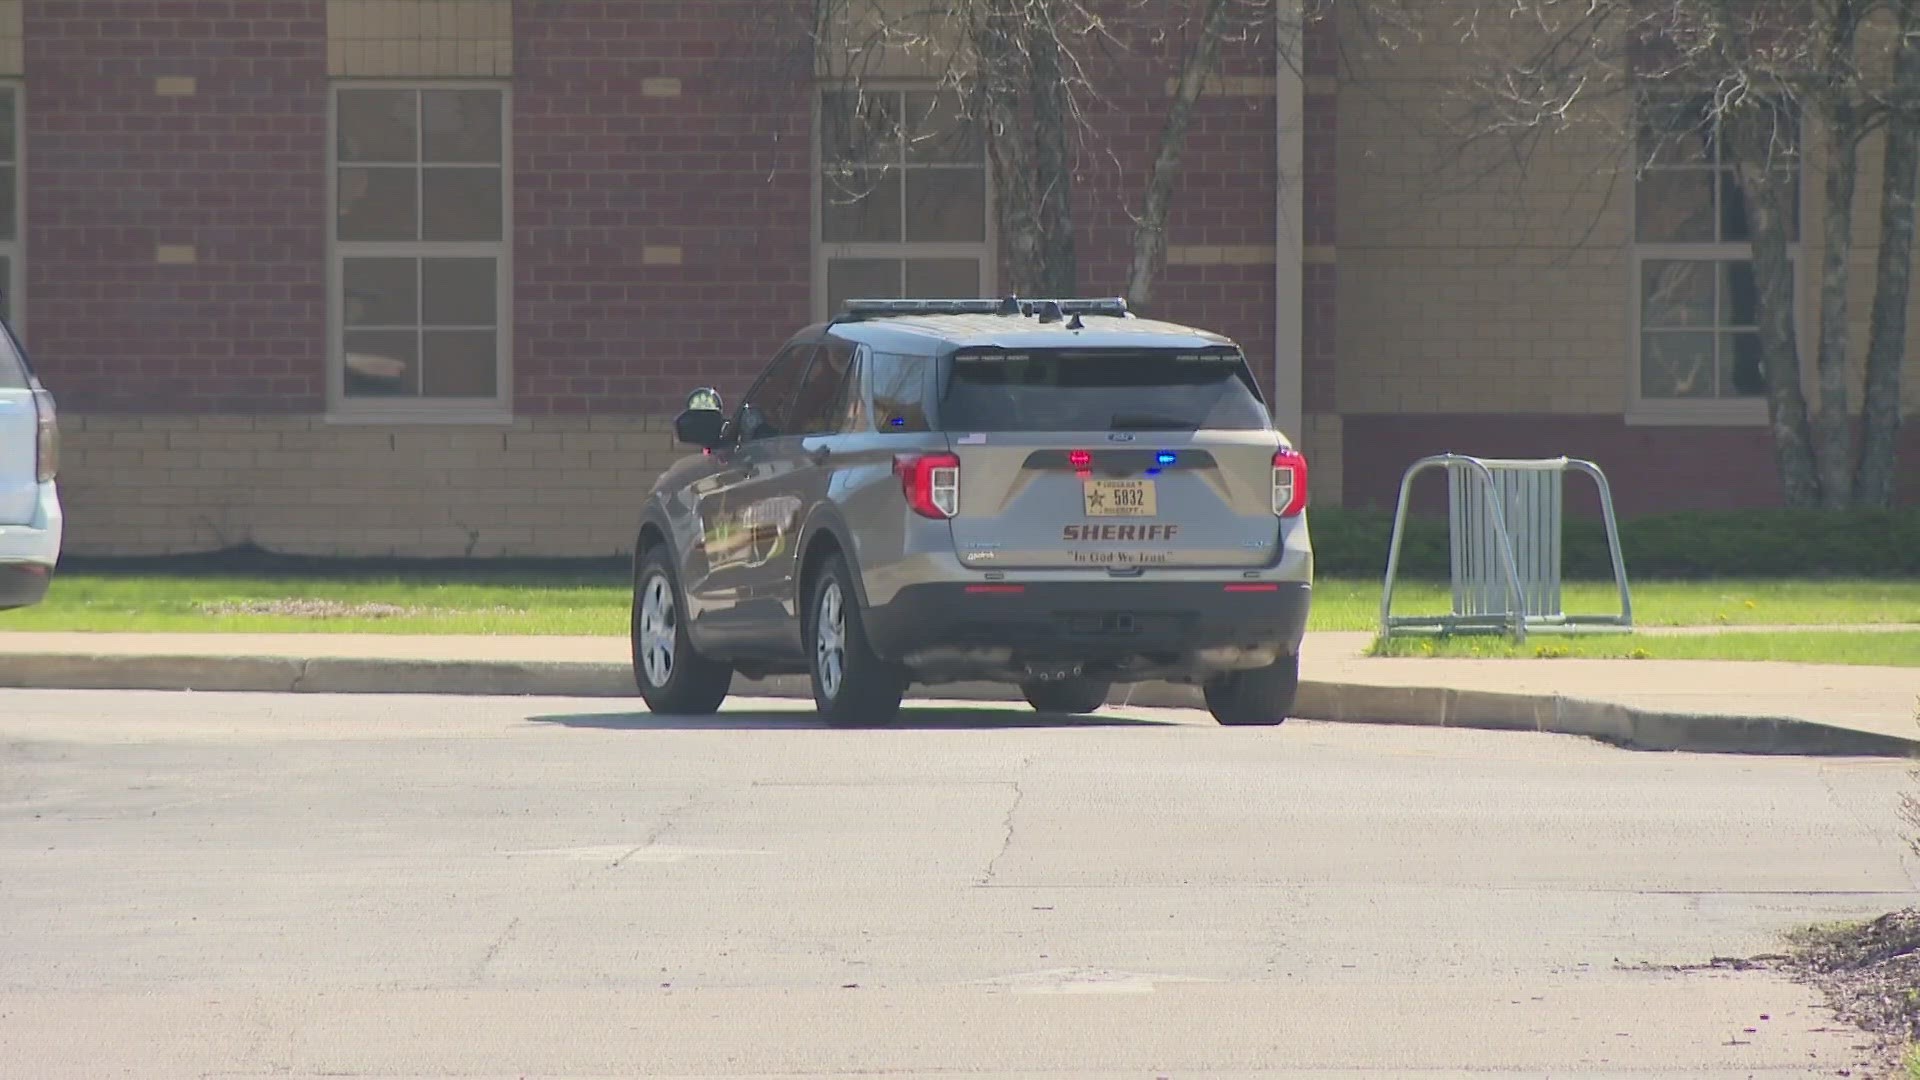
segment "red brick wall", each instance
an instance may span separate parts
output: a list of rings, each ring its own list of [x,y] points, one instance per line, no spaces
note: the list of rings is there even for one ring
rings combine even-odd
[[[1490,457],[1571,457],[1592,460],[1606,473],[1618,514],[1629,515],[1678,511],[1777,507],[1783,503],[1770,438],[1765,428],[1628,426],[1620,416],[1524,414],[1406,414],[1402,415],[1350,415],[1344,418],[1344,505],[1349,508],[1392,509],[1404,470],[1422,456],[1450,452]],[[1920,423],[1903,428],[1901,492],[1897,497],[1903,505],[1920,505]],[[1436,473],[1417,482],[1415,507],[1422,512],[1443,513],[1445,482]],[[1568,513],[1599,514],[1585,479],[1568,480]]]
[[[27,328],[37,361],[65,408],[80,413],[293,413],[317,411],[323,405],[325,320],[325,0],[35,0],[26,4]],[[193,265],[159,265],[159,245],[192,245],[198,258]],[[162,76],[193,77],[195,93],[162,97],[154,80]]]
[[[1088,129],[1076,132],[1075,216],[1080,295],[1124,295],[1131,265],[1135,223],[1171,102],[1167,82],[1177,76],[1188,45],[1183,33],[1167,34],[1167,11],[1114,4],[1107,9],[1120,48],[1094,46],[1080,51],[1095,86],[1082,94]],[[1170,246],[1271,247],[1275,241],[1276,117],[1273,95],[1210,94],[1199,99],[1192,115],[1169,212],[1167,242]],[[1274,340],[1274,267],[1265,262],[1253,265],[1167,263],[1159,268],[1145,315],[1205,326],[1234,338],[1244,348],[1263,385],[1271,392]],[[1221,51],[1218,70],[1223,76],[1273,78],[1276,67],[1272,37],[1263,33],[1258,40],[1226,42]]]
[[[1336,25],[1330,17],[1310,24],[1305,35],[1303,65],[1306,82],[1304,103],[1303,192],[1306,246],[1333,250],[1337,242],[1337,101],[1335,91],[1340,54]],[[1329,413],[1336,411],[1337,328],[1337,262],[1309,262],[1303,268],[1302,387],[1304,412]]]
[[[311,414],[324,409],[326,368],[327,80],[325,0],[38,0],[27,5],[28,320],[32,346],[64,405],[74,413]],[[811,310],[811,90],[801,36],[808,0],[523,0],[515,6],[514,134],[514,410],[521,415],[636,414],[669,410],[699,381],[737,392]],[[1137,208],[1182,42],[1142,47],[1106,71],[1076,201],[1084,293],[1123,291]],[[1271,95],[1206,97],[1192,123],[1168,241],[1175,246],[1273,244],[1276,119]],[[1265,379],[1271,375],[1274,339],[1271,265],[1168,265],[1159,278],[1155,313],[1220,329],[1242,341]],[[1331,371],[1331,280],[1321,267],[1309,271],[1310,371]],[[1224,73],[1273,77],[1271,38],[1226,48]],[[1312,243],[1330,242],[1332,175],[1319,168],[1309,198]],[[1321,100],[1309,138],[1309,162],[1331,162],[1330,108]],[[166,97],[155,90],[156,77],[193,77],[195,93]],[[160,245],[192,246],[193,265],[160,265]],[[644,265],[645,248],[679,248],[679,265]],[[659,96],[659,79],[679,79],[679,96]]]
[[[770,359],[778,344],[808,320],[810,300],[811,101],[803,67],[793,64],[797,35],[781,44],[781,31],[805,26],[800,0],[649,0],[645,3],[521,2],[515,6],[515,412],[525,415],[658,412],[677,408],[687,391],[703,382],[736,392]],[[643,266],[646,246],[679,246],[681,265]],[[680,97],[648,96],[646,79],[680,79]]]

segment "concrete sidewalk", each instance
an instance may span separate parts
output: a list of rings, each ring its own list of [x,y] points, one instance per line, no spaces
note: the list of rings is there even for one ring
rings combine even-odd
[[[1709,661],[1386,659],[1364,657],[1370,633],[1310,633],[1303,654],[1304,683],[1295,715],[1316,720],[1453,726],[1579,734],[1634,748],[1752,753],[1910,755],[1920,751],[1920,669]],[[369,693],[542,694],[573,696],[634,696],[627,642],[623,638],[346,635],[0,633],[0,687],[83,688]],[[1116,688],[1114,703],[1170,708],[1200,706],[1197,689],[1165,683]],[[964,684],[920,691],[917,695],[952,700],[1015,700],[1013,688]],[[740,680],[737,694],[806,697],[804,678],[777,678],[760,682]]]

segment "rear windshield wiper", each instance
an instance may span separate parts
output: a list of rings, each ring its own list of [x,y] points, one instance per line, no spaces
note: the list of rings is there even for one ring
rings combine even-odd
[[[1146,413],[1120,413],[1112,416],[1109,427],[1115,430],[1188,430],[1197,428],[1197,424],[1186,418],[1164,414]]]

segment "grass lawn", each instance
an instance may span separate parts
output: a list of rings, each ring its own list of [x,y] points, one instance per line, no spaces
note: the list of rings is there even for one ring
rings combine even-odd
[[[365,632],[442,634],[617,635],[626,633],[630,589],[626,575],[467,571],[414,575],[164,575],[76,572],[58,574],[45,603],[0,614],[0,631],[239,632]],[[1728,579],[1699,581],[1647,581],[1634,584],[1636,622],[1641,625],[1769,625],[1912,624],[1920,633],[1920,578]],[[1373,630],[1377,624],[1380,582],[1377,578],[1334,578],[1317,581],[1312,622],[1314,630]],[[1395,613],[1440,613],[1451,607],[1446,583],[1413,581],[1396,587]],[[1610,582],[1570,582],[1563,603],[1570,613],[1617,611]],[[1657,648],[1655,656],[1692,645],[1635,637],[1633,647]],[[1618,642],[1593,639],[1572,643],[1582,649],[1606,649]],[[1915,647],[1905,634],[1890,634],[1885,648]],[[1560,642],[1542,635],[1534,646]],[[1759,640],[1738,647],[1761,648]]]
[[[1373,655],[1412,657],[1481,658],[1557,658],[1781,661],[1806,663],[1920,667],[1920,626],[1911,631],[1853,632],[1814,629],[1780,632],[1770,631],[1676,636],[1532,634],[1524,645],[1516,646],[1500,637],[1397,638],[1387,647],[1376,644]]]

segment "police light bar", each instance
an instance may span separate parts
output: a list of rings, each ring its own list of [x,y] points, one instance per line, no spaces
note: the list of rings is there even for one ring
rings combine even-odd
[[[842,318],[848,320],[877,317],[912,315],[978,315],[1031,316],[1043,312],[1060,316],[1089,315],[1123,318],[1132,318],[1124,298],[1036,299],[1009,296],[1003,299],[850,299],[844,303]]]

